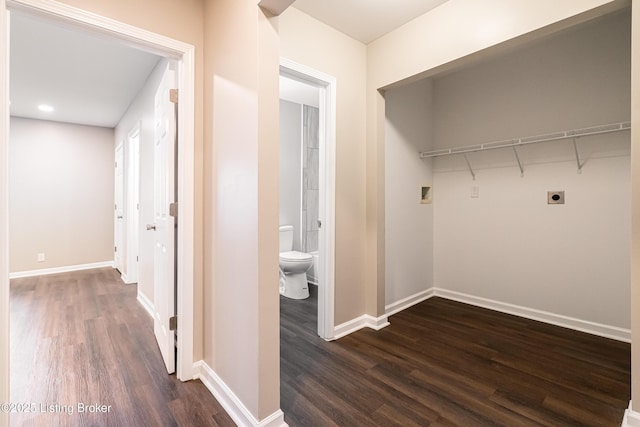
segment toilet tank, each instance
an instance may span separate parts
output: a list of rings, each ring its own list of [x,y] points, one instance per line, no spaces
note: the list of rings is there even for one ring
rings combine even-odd
[[[280,253],[292,251],[293,249],[293,235],[294,229],[292,225],[284,225],[279,227],[279,251]]]

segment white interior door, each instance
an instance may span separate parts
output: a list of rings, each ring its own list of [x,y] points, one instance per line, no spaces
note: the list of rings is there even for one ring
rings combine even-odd
[[[114,216],[114,264],[115,268],[122,273],[124,270],[124,259],[123,255],[124,243],[124,146],[121,142],[115,149],[115,193]]]
[[[154,332],[168,372],[175,373],[175,333],[170,326],[170,320],[175,314],[175,232],[175,218],[170,215],[170,204],[176,201],[175,188],[175,174],[176,122],[174,105],[170,100],[170,90],[175,87],[175,73],[167,67],[159,88],[155,96],[154,172],[154,224],[147,226],[155,233],[154,260]]]

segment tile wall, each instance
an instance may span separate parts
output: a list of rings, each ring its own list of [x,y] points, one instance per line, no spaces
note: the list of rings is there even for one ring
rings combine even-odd
[[[317,220],[319,217],[319,109],[314,107],[303,105],[303,132],[302,163],[303,169],[302,222],[302,228],[301,232],[302,246],[303,251],[307,253],[313,252],[318,250],[318,227]]]

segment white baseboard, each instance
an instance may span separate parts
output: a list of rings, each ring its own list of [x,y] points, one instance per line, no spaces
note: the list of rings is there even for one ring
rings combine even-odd
[[[334,340],[341,338],[363,328],[367,327],[375,330],[379,330],[389,325],[388,318],[386,315],[376,318],[369,315],[364,315],[336,326],[334,329]]]
[[[640,427],[640,413],[632,411],[632,403],[630,400],[629,406],[627,410],[625,410],[624,417],[622,423],[622,427]]]
[[[434,288],[434,296],[440,297],[485,308],[555,325],[612,339],[625,342],[631,342],[631,330],[597,323],[583,320],[539,310],[474,296],[440,288]]]
[[[85,270],[92,269],[103,268],[108,267],[113,268],[114,264],[113,261],[107,261],[105,262],[101,262],[69,266],[42,269],[10,273],[10,279],[31,277],[54,274]]]
[[[203,361],[199,361],[194,364],[194,368],[195,378],[200,379],[237,425],[243,427],[288,427],[284,420],[284,413],[279,409],[271,415],[259,421],[255,418],[242,402],[215,372]]]
[[[128,277],[125,273],[121,273],[121,279],[123,282],[123,283],[128,285],[138,283],[135,281],[133,281],[128,278]]]
[[[406,309],[412,306],[428,299],[435,295],[435,291],[434,287],[429,289],[425,290],[398,301],[390,304],[385,307],[386,316],[390,316]]]
[[[138,301],[153,319],[154,317],[154,305],[152,301],[148,299],[148,298],[145,294],[141,292],[139,288],[138,287],[137,295],[137,299]]]

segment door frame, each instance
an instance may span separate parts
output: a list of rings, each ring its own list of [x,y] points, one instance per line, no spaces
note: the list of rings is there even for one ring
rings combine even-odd
[[[322,225],[319,231],[319,253],[321,269],[319,267],[318,318],[317,333],[322,338],[328,341],[335,339],[335,321],[334,317],[335,293],[335,205],[336,141],[336,78],[307,66],[295,62],[285,58],[280,58],[280,75],[319,88],[319,132],[320,150],[319,161],[320,181],[319,214]]]
[[[139,243],[140,225],[139,216],[140,186],[140,140],[141,124],[139,120],[127,134],[125,142],[125,205],[126,211],[125,222],[126,270],[123,275],[123,281],[128,284],[138,283],[138,263]]]
[[[9,44],[10,10],[15,10],[46,18],[91,33],[118,40],[140,49],[175,60],[179,63],[179,81],[180,99],[178,115],[180,124],[178,138],[179,143],[178,186],[181,214],[178,218],[179,235],[177,264],[178,276],[178,334],[180,338],[177,348],[177,376],[182,382],[194,378],[193,338],[194,312],[194,233],[193,220],[195,216],[194,201],[195,91],[195,46],[64,4],[49,0],[0,0],[0,79],[0,127],[3,131],[0,141],[0,208],[0,230],[6,237],[9,231],[8,210],[8,180],[9,96]],[[10,328],[9,323],[9,246],[6,238],[0,242],[0,350],[0,402],[10,402],[9,387]],[[0,425],[8,424],[8,414],[0,412]]]
[[[127,217],[125,214],[127,205],[125,201],[126,194],[125,190],[126,186],[126,177],[125,144],[122,140],[114,148],[115,159],[114,184],[114,196],[115,200],[114,219],[114,266],[120,273],[122,278],[125,274],[124,265],[126,265],[126,261],[122,255],[127,243],[125,243],[126,235],[125,227]],[[118,160],[121,160],[122,176],[121,182],[119,182],[118,173]],[[122,216],[118,217],[118,194],[120,191],[121,204],[120,208]],[[120,218],[120,236],[118,236],[118,221]],[[118,151],[121,151],[121,159],[118,158]],[[118,264],[118,258],[120,261]]]
[[[9,154],[8,150],[9,132],[9,66],[8,62],[9,48],[9,18],[4,1],[0,0],[0,130],[1,134],[0,141],[0,235],[9,236],[8,205],[8,178]],[[0,403],[11,402],[9,393],[10,389],[9,377],[10,373],[9,365],[10,357],[10,329],[9,325],[10,317],[9,282],[9,246],[6,237],[0,240]],[[0,426],[9,426],[9,412],[0,410]]]

